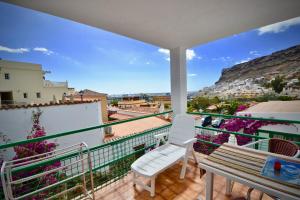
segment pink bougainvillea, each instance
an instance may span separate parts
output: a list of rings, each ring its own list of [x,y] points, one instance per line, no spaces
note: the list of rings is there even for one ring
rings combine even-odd
[[[248,105],[239,105],[236,110],[236,114],[238,112],[240,112],[247,109],[248,107]]]
[[[228,131],[237,132],[241,132],[245,134],[254,135],[258,130],[260,128],[267,125],[274,125],[279,123],[268,121],[264,121],[248,119],[234,118],[232,119],[226,120],[224,124],[222,124],[220,128]],[[237,143],[239,145],[244,145],[252,141],[252,138],[250,137],[238,135],[236,135]],[[244,115],[247,117],[251,117],[251,115],[250,114],[246,115],[248,114]]]
[[[56,147],[56,143],[49,142],[44,140],[37,142],[25,144],[14,147],[14,150],[16,154],[13,160],[16,160],[24,158],[28,158],[29,159],[22,160],[21,163],[26,161],[31,160],[31,156],[45,153],[53,151]],[[16,185],[14,189],[15,193],[20,195],[28,192],[33,191],[34,188],[39,189],[36,187],[41,187],[53,184],[53,183],[57,182],[57,177],[55,173],[51,173],[25,184],[20,185]],[[45,128],[40,125],[40,119],[42,112],[38,109],[35,113],[33,110],[32,118],[33,124],[32,129],[30,133],[27,137],[27,139],[31,139],[46,136]],[[16,174],[14,174],[13,179],[15,180],[27,177],[62,166],[60,162],[56,162],[48,165],[41,166],[29,171],[22,171]],[[44,199],[46,193],[40,193],[30,198],[31,199]]]
[[[270,125],[274,125],[279,123],[268,121],[264,121],[249,119],[235,118],[231,118],[233,119],[228,119],[220,126],[220,130],[221,129],[233,132],[240,132],[245,134],[254,135],[257,131],[257,130],[263,126]],[[222,131],[217,135],[197,135],[196,138],[212,142],[218,144],[222,144],[226,142],[228,142],[230,134],[226,133],[222,133]],[[210,154],[214,150],[218,147],[217,146],[199,141],[194,144],[194,149],[199,152],[206,154]],[[246,136],[236,135],[237,143],[239,145],[244,145],[252,141],[252,138]],[[246,105],[239,105],[235,113],[240,112],[248,108],[248,106]],[[251,117],[251,115],[246,113],[245,117]]]

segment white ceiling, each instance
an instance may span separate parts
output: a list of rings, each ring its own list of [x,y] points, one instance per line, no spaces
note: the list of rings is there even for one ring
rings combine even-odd
[[[300,0],[87,0],[4,0],[4,1],[72,20],[119,34],[165,48],[174,48],[180,46],[189,48],[194,46],[255,28],[296,17],[300,16]]]

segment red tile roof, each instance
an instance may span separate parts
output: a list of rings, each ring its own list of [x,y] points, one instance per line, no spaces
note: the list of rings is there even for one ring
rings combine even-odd
[[[82,104],[89,103],[98,102],[98,100],[93,100],[95,101],[73,101],[75,102],[68,101],[57,103],[46,103],[34,104],[18,105],[13,105],[15,104],[10,105],[8,104],[0,105],[0,110],[18,109],[25,108],[42,107],[52,106],[65,105]]]

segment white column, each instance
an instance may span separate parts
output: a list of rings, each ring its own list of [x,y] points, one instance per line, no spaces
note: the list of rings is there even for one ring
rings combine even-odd
[[[187,109],[187,80],[186,59],[186,48],[180,47],[175,48],[170,50],[171,78],[171,98],[172,108],[174,112],[175,116],[177,114],[181,114],[186,113]]]

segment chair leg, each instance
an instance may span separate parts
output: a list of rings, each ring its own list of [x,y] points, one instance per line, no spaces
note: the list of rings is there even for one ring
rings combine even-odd
[[[180,175],[180,179],[184,179],[186,171],[188,159],[188,155],[186,155],[184,159],[183,164]]]
[[[194,151],[192,151],[192,153],[194,160],[196,164],[197,166],[198,164],[198,160],[197,159]]]

